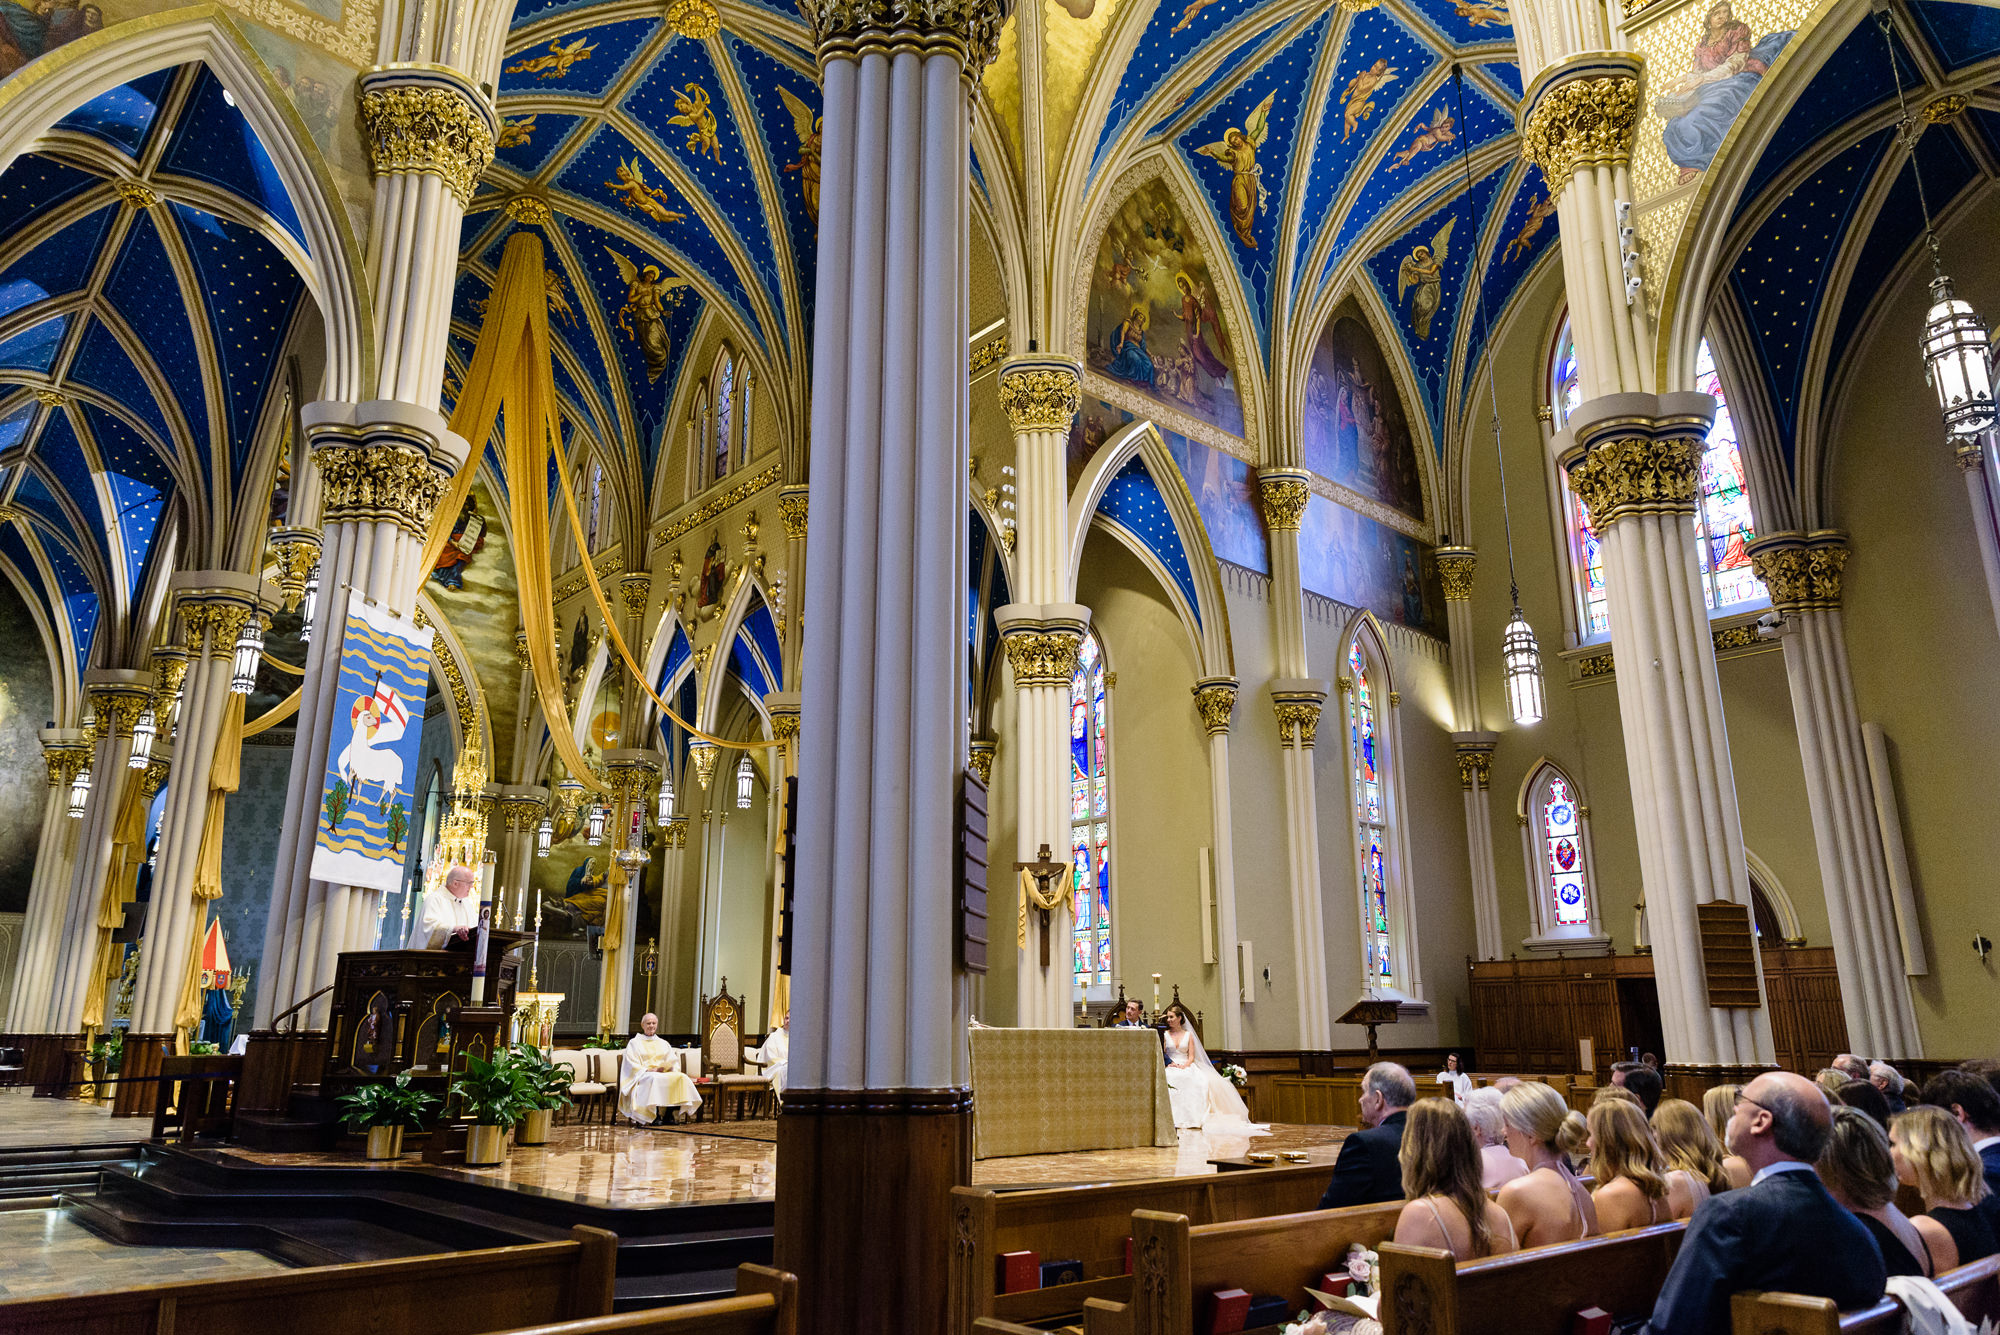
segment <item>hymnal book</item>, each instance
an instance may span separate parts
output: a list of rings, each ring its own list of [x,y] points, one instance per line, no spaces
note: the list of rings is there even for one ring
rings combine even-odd
[[[1084,1278],[1081,1260],[1056,1260],[1041,1262],[1039,1269],[1040,1287],[1046,1288],[1058,1285],[1081,1282]]]
[[[1245,1329],[1256,1330],[1287,1324],[1294,1314],[1293,1306],[1281,1297],[1267,1294],[1254,1296],[1248,1310]]]
[[[1208,1322],[1202,1329],[1209,1335],[1229,1335],[1245,1330],[1252,1296],[1245,1290],[1238,1288],[1211,1291],[1208,1303]]]
[[[1002,1293],[1022,1292],[1040,1287],[1039,1254],[1031,1250],[1022,1250],[1002,1254],[998,1259],[999,1274],[997,1288]]]
[[[1610,1313],[1598,1307],[1590,1307],[1579,1311],[1575,1314],[1571,1335],[1611,1335],[1612,1327],[1612,1318]]]

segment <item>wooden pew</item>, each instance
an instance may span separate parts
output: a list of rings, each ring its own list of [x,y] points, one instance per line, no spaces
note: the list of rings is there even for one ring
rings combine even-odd
[[[1783,1293],[1741,1293],[1732,1297],[1732,1329],[1735,1335],[1899,1335],[1904,1328],[1904,1309],[1898,1301],[1890,1297],[1861,1311],[1841,1313],[1830,1299]],[[1985,1319],[2000,1325],[2000,1256],[1992,1256],[1947,1272],[1935,1281],[1976,1331]]]
[[[1029,1323],[1076,1314],[1091,1296],[1122,1300],[1130,1291],[1130,1277],[1124,1273],[1125,1239],[1132,1235],[1132,1215],[1136,1209],[1183,1215],[1197,1225],[1308,1211],[1316,1205],[1331,1178],[1331,1166],[1321,1163],[1172,1178],[1152,1178],[1090,1186],[1011,1191],[964,1187],[952,1189],[955,1244],[951,1261],[951,1335],[969,1335],[978,1319],[991,1316],[1004,1322]],[[1084,1282],[1006,1294],[997,1293],[999,1256],[1017,1250],[1032,1250],[1045,1260],[1079,1260],[1083,1263]]]
[[[401,1335],[474,1335],[520,1323],[572,1321],[611,1313],[618,1236],[581,1225],[572,1230],[572,1240],[385,1261],[317,1267],[260,1276],[143,1287],[107,1293],[0,1302],[0,1335],[273,1335],[349,1335],[356,1331],[394,1331]]]
[[[1687,1226],[1680,1221],[1455,1264],[1448,1251],[1387,1243],[1379,1249],[1384,1335],[1570,1335],[1576,1312],[1593,1306],[1620,1318],[1650,1312],[1675,1258]]]
[[[752,1264],[738,1266],[735,1297],[552,1324],[514,1328],[492,1335],[655,1335],[796,1335],[799,1307],[797,1278],[791,1274]]]

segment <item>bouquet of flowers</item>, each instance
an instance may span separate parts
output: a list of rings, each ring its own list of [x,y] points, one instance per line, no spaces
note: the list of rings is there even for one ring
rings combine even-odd
[[[1247,1072],[1240,1065],[1230,1064],[1224,1064],[1217,1067],[1218,1073],[1240,1090],[1246,1088],[1248,1080]]]

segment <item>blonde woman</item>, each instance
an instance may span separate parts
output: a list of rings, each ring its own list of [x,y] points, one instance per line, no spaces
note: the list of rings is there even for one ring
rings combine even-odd
[[[1892,1119],[1890,1130],[1893,1162],[1899,1182],[1916,1187],[1923,1199],[1926,1212],[1914,1220],[1928,1248],[1938,1274],[1997,1253],[2000,1245],[1980,1205],[1987,1193],[1981,1161],[1962,1125],[1947,1110],[1922,1104]]]
[[[1922,1230],[1894,1204],[1897,1175],[1890,1139],[1875,1119],[1855,1108],[1840,1106],[1832,1108],[1831,1135],[1816,1164],[1816,1171],[1834,1199],[1857,1218],[1873,1236],[1884,1258],[1886,1274],[1934,1277],[1934,1258]]]
[[[1588,1142],[1588,1128],[1582,1115],[1569,1109],[1562,1097],[1546,1084],[1526,1082],[1509,1089],[1502,1099],[1501,1112],[1507,1149],[1527,1165],[1529,1172],[1501,1187],[1496,1202],[1508,1214],[1520,1246],[1525,1248],[1575,1240],[1601,1233],[1592,1199],[1571,1170],[1565,1156],[1580,1153]]]
[[[1702,1110],[1719,1143],[1725,1147],[1723,1167],[1730,1189],[1740,1189],[1750,1184],[1753,1173],[1746,1161],[1739,1156],[1727,1151],[1727,1128],[1734,1111],[1737,1099],[1743,1088],[1742,1084],[1728,1084],[1710,1088],[1703,1096]]]
[[[1620,1100],[1597,1102],[1588,1115],[1591,1154],[1590,1173],[1597,1185],[1592,1194],[1600,1228],[1608,1232],[1689,1218],[1697,1204],[1690,1178],[1684,1172],[1672,1175],[1640,1107]]]
[[[1446,1249],[1458,1262],[1509,1252],[1517,1246],[1509,1215],[1487,1198],[1483,1185],[1481,1157],[1469,1120],[1449,1098],[1428,1098],[1417,1101],[1409,1111],[1398,1156],[1406,1204],[1399,1216],[1394,1238],[1397,1243]]]
[[[1730,1190],[1732,1185],[1724,1169],[1725,1150],[1701,1111],[1688,1101],[1677,1099],[1662,1099],[1651,1120],[1654,1133],[1670,1169],[1687,1173],[1692,1181],[1701,1185],[1701,1200],[1714,1193]]]

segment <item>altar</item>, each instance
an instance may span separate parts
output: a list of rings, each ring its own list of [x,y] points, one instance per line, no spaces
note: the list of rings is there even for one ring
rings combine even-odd
[[[973,1100],[973,1157],[978,1159],[1087,1150],[1176,1145],[1160,1038],[1154,1029],[1046,1029],[978,1028],[969,1031]]]

